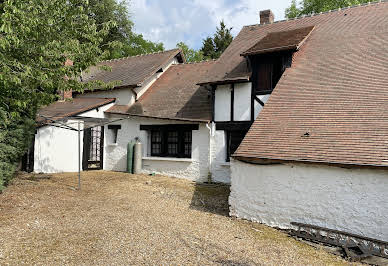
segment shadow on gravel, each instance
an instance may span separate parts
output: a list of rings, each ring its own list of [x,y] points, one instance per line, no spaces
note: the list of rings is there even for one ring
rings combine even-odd
[[[226,216],[228,216],[229,210],[228,198],[230,193],[230,186],[225,184],[217,183],[195,183],[195,190],[192,197],[191,201],[190,208],[202,211],[216,214]]]

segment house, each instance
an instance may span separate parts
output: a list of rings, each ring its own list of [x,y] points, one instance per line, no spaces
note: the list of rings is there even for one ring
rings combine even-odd
[[[213,133],[215,127],[212,123],[212,97],[209,87],[197,84],[206,76],[216,61],[186,64],[181,50],[175,49],[169,51],[101,62],[110,67],[110,71],[100,70],[97,65],[82,77],[84,81],[100,80],[106,82],[120,82],[113,89],[88,91],[82,93],[65,93],[68,98],[52,104],[40,110],[38,119],[39,127],[36,134],[33,152],[33,171],[38,172],[78,172],[78,152],[80,152],[82,170],[93,170],[100,169],[116,171],[127,171],[127,146],[130,141],[139,140],[143,145],[143,172],[148,173],[156,173],[203,182],[210,180],[218,182],[230,182],[229,164],[226,159],[225,139],[217,140]],[[78,124],[80,124],[80,151],[78,151]]]
[[[207,77],[216,62],[212,61],[186,64],[181,50],[176,49],[170,51],[101,62],[99,66],[106,65],[110,67],[111,71],[101,70],[96,66],[83,76],[83,81],[119,82],[113,89],[88,91],[81,93],[65,93],[68,99],[54,103],[40,110],[38,121],[40,125],[35,138],[33,168],[35,172],[78,172],[78,153],[80,153],[82,170],[93,170],[100,169],[116,171],[127,171],[127,146],[130,141],[139,140],[143,145],[143,173],[155,173],[188,179],[198,182],[208,181],[230,183],[230,156],[234,150],[229,149],[231,144],[236,149],[239,143],[231,142],[231,137],[218,127],[223,121],[214,121],[214,117],[219,115],[218,111],[214,113],[213,102],[217,102],[217,108],[222,105],[228,106],[231,102],[223,103],[223,99],[215,95],[212,87],[206,84],[201,84],[201,80]],[[240,104],[245,105],[244,98],[240,101],[238,92],[236,92],[236,120],[247,116],[239,109]],[[241,121],[245,134],[252,121],[247,122]],[[78,148],[78,123],[80,127],[80,148]],[[244,135],[240,135],[240,142]]]
[[[215,119],[217,132],[223,130],[230,142],[231,164],[231,178],[230,215],[285,229],[297,229],[291,223],[296,222],[334,229],[386,241],[388,240],[388,67],[388,2],[378,2],[274,23],[271,11],[261,12],[262,24],[244,27],[214,66],[206,79],[200,83],[212,86],[215,97]],[[236,100],[245,103],[236,106]],[[256,112],[265,106],[258,116]],[[241,146],[237,144],[243,136]]]
[[[388,44],[388,2],[378,2],[295,19],[275,22],[271,10],[260,11],[260,24],[245,26],[218,60],[191,64],[185,63],[184,56],[179,49],[153,54],[108,61],[100,64],[110,66],[113,71],[103,71],[93,68],[84,80],[120,81],[120,85],[108,91],[91,91],[73,95],[73,100],[56,103],[41,110],[44,120],[35,137],[34,172],[77,171],[77,132],[66,131],[67,124],[88,128],[97,120],[102,123],[87,130],[81,136],[83,170],[97,169],[126,171],[128,142],[138,139],[143,145],[143,173],[157,173],[201,182],[208,181],[231,183],[230,215],[285,229],[295,229],[291,222],[305,223],[388,241],[388,151],[386,147],[388,136]],[[62,122],[48,125],[53,120]]]
[[[128,118],[117,124],[119,128],[116,142],[108,143],[106,150],[105,170],[126,171],[127,153],[127,147],[128,141],[138,138],[143,145],[143,170],[147,173],[153,172],[170,176],[181,177],[197,181],[206,181],[209,174],[209,140],[210,136],[209,125],[211,118],[211,99],[207,89],[196,84],[208,71],[214,63],[213,61],[199,63],[185,64],[178,64],[171,66],[132,106],[117,104],[105,112],[110,119]],[[112,132],[108,132],[108,137]]]
[[[89,73],[85,73],[83,80],[100,80],[106,82],[119,82],[112,90],[100,90],[90,91],[80,94],[69,92],[62,93],[62,100],[41,109],[37,116],[38,127],[33,146],[30,150],[28,169],[38,172],[52,173],[59,172],[78,172],[78,133],[76,129],[80,123],[81,162],[83,170],[98,169],[104,169],[105,149],[107,145],[105,136],[110,130],[107,125],[105,112],[116,104],[125,105],[131,105],[170,67],[174,64],[186,62],[180,49],[174,49],[169,51],[139,56],[129,57],[117,60],[111,60],[100,63],[111,67],[110,71],[101,70],[97,66],[91,69]],[[84,135],[83,129],[95,125],[97,120],[102,124],[86,130]]]

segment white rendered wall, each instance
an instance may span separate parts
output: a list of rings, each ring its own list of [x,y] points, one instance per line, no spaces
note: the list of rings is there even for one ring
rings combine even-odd
[[[293,221],[310,224],[357,234],[386,241],[388,241],[388,170],[366,169],[348,169],[316,164],[312,165],[299,163],[295,164],[255,165],[233,160],[231,164],[232,178],[230,199],[230,215],[285,229],[293,227],[289,223]]]
[[[212,181],[215,182],[230,183],[230,163],[226,161],[227,152],[226,145],[226,136],[225,131],[216,130],[214,136],[212,136],[211,145],[211,165]]]
[[[39,173],[49,173],[72,172],[78,172],[78,132],[51,126],[45,126],[38,129],[35,138],[34,163],[34,172]],[[82,161],[83,139],[83,131],[80,135],[81,147],[81,163]],[[67,125],[77,128],[77,122],[68,120]],[[83,129],[83,124],[81,124],[81,129]]]
[[[91,110],[77,115],[77,116],[88,117],[99,118],[103,118],[105,117],[105,113],[104,112],[111,108],[114,104],[115,106],[115,102],[108,104],[105,105]]]
[[[99,91],[90,92],[86,92],[83,94],[75,94],[74,97],[77,98],[86,98],[84,97],[93,98],[116,98],[116,103],[120,105],[130,105],[134,103],[136,99],[135,100],[135,95],[130,88],[121,88],[123,89],[118,89]]]
[[[144,173],[150,173],[154,172],[159,174],[192,180],[201,182],[207,180],[209,170],[208,165],[209,157],[209,131],[204,123],[199,125],[199,130],[192,130],[192,159],[181,159],[153,157],[149,156],[148,149],[148,131],[140,131],[140,125],[173,124],[182,124],[185,122],[176,122],[168,120],[153,119],[147,118],[131,118],[114,124],[121,124],[121,128],[118,132],[118,137],[117,144],[113,145],[109,143],[105,143],[105,150],[104,170],[123,171],[127,171],[127,146],[128,142],[134,140],[137,136],[143,144],[143,168]],[[107,135],[107,139],[111,139],[112,132],[106,129]]]
[[[251,95],[252,85],[251,81],[246,83],[236,83],[234,86],[234,121],[250,121],[251,119]]]
[[[255,114],[255,119],[257,118],[259,114],[263,109],[264,107],[261,105],[255,100],[254,102]],[[258,98],[265,104],[268,100],[271,94],[266,94],[268,95],[257,95]]]
[[[215,114],[215,121],[230,121],[231,117],[230,118],[231,110],[231,86],[229,85],[218,85],[215,91],[215,105],[214,110]]]
[[[45,126],[38,129],[35,138],[34,165],[34,172],[52,173],[69,172],[78,172],[78,132],[51,126]],[[78,116],[98,118],[104,118],[104,112],[113,106],[114,102],[80,114]],[[82,164],[83,138],[83,132],[82,130],[80,135],[81,155],[81,166]],[[69,120],[66,124],[74,128],[78,126],[76,120]],[[89,124],[81,122],[81,130]]]

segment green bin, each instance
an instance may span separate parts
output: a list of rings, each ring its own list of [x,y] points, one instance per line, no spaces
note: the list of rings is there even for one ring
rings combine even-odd
[[[132,141],[128,143],[127,148],[127,172],[132,174],[133,172],[133,160],[134,148],[135,142]]]

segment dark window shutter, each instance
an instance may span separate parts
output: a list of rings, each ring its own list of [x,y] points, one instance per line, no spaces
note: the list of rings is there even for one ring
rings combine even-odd
[[[257,90],[259,91],[263,91],[272,90],[272,80],[273,68],[273,64],[269,63],[260,63],[262,64],[258,64],[258,83]]]

